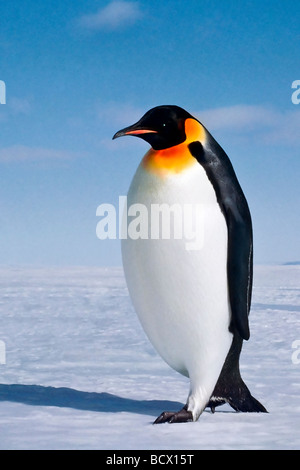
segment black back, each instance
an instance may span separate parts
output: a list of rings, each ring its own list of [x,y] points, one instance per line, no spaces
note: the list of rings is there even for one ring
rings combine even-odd
[[[231,163],[228,157],[224,151],[207,130],[207,142],[205,150],[200,142],[193,142],[188,146],[191,153],[203,167],[214,188],[219,205],[226,220],[228,231],[228,254],[227,269],[229,294],[232,316],[230,331],[234,332],[238,332],[243,339],[248,340],[250,336],[248,318],[250,310],[253,278],[253,241],[251,216],[247,202],[239,183]]]

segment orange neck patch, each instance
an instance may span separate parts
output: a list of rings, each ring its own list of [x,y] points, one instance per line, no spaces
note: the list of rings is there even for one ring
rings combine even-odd
[[[186,140],[181,144],[162,150],[156,150],[150,149],[144,157],[142,163],[143,167],[149,171],[162,175],[162,176],[168,173],[180,173],[194,164],[197,163],[195,158],[191,154],[188,148],[188,144],[194,141],[199,141],[203,143],[205,140],[205,130],[201,124],[194,119],[188,118],[185,122],[185,128]]]

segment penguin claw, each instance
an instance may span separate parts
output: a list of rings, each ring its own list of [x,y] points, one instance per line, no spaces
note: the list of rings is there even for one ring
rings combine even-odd
[[[186,410],[184,407],[183,409],[178,412],[164,412],[155,420],[153,424],[159,424],[168,422],[169,423],[177,423],[188,422],[193,421],[193,417],[191,412]]]

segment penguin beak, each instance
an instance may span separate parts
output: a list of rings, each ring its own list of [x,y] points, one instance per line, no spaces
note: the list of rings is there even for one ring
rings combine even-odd
[[[125,136],[128,135],[139,136],[137,137],[142,136],[145,134],[154,133],[158,133],[158,131],[150,129],[140,126],[139,121],[138,123],[123,129],[119,131],[113,136],[113,140],[119,137]]]

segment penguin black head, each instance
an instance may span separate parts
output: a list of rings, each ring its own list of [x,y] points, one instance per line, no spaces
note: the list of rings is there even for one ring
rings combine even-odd
[[[178,106],[168,105],[151,108],[138,122],[117,132],[113,137],[113,139],[126,135],[131,135],[139,137],[148,142],[154,150],[162,150],[182,143],[186,140],[185,127],[184,123],[186,119],[190,118],[195,119],[188,112]]]

